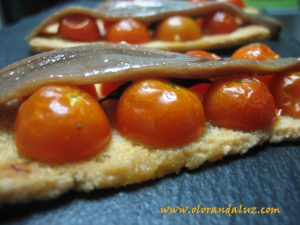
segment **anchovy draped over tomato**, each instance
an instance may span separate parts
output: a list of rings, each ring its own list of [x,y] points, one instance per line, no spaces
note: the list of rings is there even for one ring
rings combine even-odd
[[[25,59],[10,65],[0,70],[0,104],[21,96],[25,96],[31,93],[39,87],[49,83],[70,83],[77,84],[102,83],[116,81],[126,81],[152,77],[159,78],[181,78],[188,79],[195,78],[199,79],[206,78],[215,78],[246,74],[251,75],[275,74],[284,72],[300,70],[300,59],[294,58],[289,58],[263,61],[249,60],[209,60],[205,58],[194,57],[178,53],[174,53],[131,45],[121,44],[107,44],[102,43],[52,51],[36,55]]]
[[[197,49],[202,49],[204,50],[222,48],[239,45],[253,41],[278,37],[282,27],[279,21],[271,17],[254,14],[248,14],[242,9],[232,4],[224,2],[206,2],[202,4],[180,1],[158,1],[109,1],[102,4],[97,8],[71,7],[63,9],[45,19],[29,36],[29,43],[34,51],[44,51],[58,48],[71,47],[86,44],[92,42],[126,42],[132,44],[140,44],[146,47],[182,52]]]
[[[273,36],[277,36],[281,29],[281,25],[279,21],[273,18],[267,16],[255,15],[249,15],[239,8],[231,4],[224,2],[206,2],[202,4],[194,4],[189,2],[181,1],[143,1],[139,2],[123,1],[109,1],[100,5],[100,12],[101,16],[107,20],[112,21],[119,20],[123,18],[131,18],[139,20],[149,24],[162,20],[174,15],[181,15],[193,17],[205,16],[217,11],[221,11],[226,12],[238,18],[245,24],[259,24],[265,26],[269,28]]]

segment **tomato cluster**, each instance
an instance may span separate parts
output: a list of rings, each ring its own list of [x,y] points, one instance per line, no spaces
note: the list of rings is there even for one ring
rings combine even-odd
[[[58,35],[66,39],[77,41],[83,41],[90,42],[97,41],[104,39],[109,42],[126,42],[132,44],[140,44],[149,42],[151,38],[163,41],[186,41],[199,39],[205,34],[212,35],[229,33],[237,29],[239,25],[235,17],[225,12],[218,11],[207,16],[207,18],[199,18],[193,19],[186,16],[172,16],[164,20],[152,31],[143,23],[133,19],[123,19],[113,23],[104,21],[105,34],[100,35],[100,32],[95,18],[83,15],[68,15],[62,18],[59,26]]]
[[[206,128],[206,119],[215,126],[244,131],[252,131],[270,128],[277,116],[277,110],[280,109],[284,115],[300,118],[300,73],[273,75],[269,87],[255,77],[240,76],[212,81],[212,84],[198,84],[189,89],[176,85],[165,80],[152,79],[138,80],[125,90],[117,104],[115,116],[115,124],[119,132],[124,136],[137,143],[141,143],[154,148],[166,148],[183,145],[199,138]],[[97,100],[97,96],[93,85],[84,85],[78,86],[63,84],[51,84],[43,87],[24,100],[18,112],[15,124],[15,136],[18,149],[23,154],[32,158],[51,163],[60,163],[73,162],[90,158],[105,148],[111,138],[111,130],[109,122],[103,110]],[[271,56],[275,59],[278,55],[262,44],[253,44],[238,50],[232,57],[244,58],[249,59],[249,55],[255,55],[256,60]],[[186,54],[206,58],[210,60],[220,60],[217,55],[202,51],[193,51]],[[102,85],[102,94],[107,95],[121,84],[120,82]],[[257,51],[261,48],[265,51]]]

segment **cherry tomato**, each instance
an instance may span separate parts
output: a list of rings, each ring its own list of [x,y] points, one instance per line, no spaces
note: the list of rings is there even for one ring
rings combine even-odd
[[[230,33],[232,32],[238,28],[238,24],[235,17],[229,14],[224,12],[219,11],[212,14],[205,19],[204,26],[204,30],[206,34],[213,34],[211,35],[222,34]]]
[[[231,58],[234,59],[240,59],[257,60],[264,61],[268,59],[275,59],[279,58],[279,55],[266,45],[259,43],[253,43],[240,48],[234,52]],[[272,77],[272,75],[265,75],[263,76],[254,76],[258,79],[263,82],[268,86]]]
[[[149,79],[136,82],[127,89],[121,97],[118,103],[115,118],[117,128],[121,134],[135,141],[140,142],[153,147],[162,147],[162,148],[182,145],[191,142],[201,135],[205,126],[205,119],[202,104],[199,100],[196,95],[189,91],[189,90],[166,81]]]
[[[15,126],[15,135],[17,147],[21,153],[27,156],[44,162],[55,163],[62,163],[73,162],[87,159],[93,156],[103,149],[110,139],[111,133],[109,122],[104,112],[98,102],[86,92],[75,86],[67,85],[49,85],[41,88],[31,95],[21,106],[17,115]]]
[[[173,16],[161,22],[158,26],[155,33],[156,38],[163,41],[185,41],[198,39],[202,37],[202,33],[201,29],[194,20],[188,17],[184,16]]]
[[[111,92],[118,88],[119,86],[123,84],[123,82],[108,82],[110,83],[105,83],[101,84],[100,90],[102,95],[104,96],[108,96]]]
[[[271,126],[276,116],[276,109],[274,100],[267,87],[261,82],[253,78],[241,77],[236,78],[216,81],[211,87],[205,97],[204,102],[204,107],[207,118],[216,126],[239,130],[246,131],[252,131],[267,128]]]
[[[100,40],[101,38],[100,34],[99,29],[94,19],[90,17],[82,15],[69,15],[61,19],[58,31],[59,36],[63,37],[63,38],[72,40],[79,41],[91,42]]]
[[[279,75],[274,76],[270,84],[270,90],[272,94],[274,97],[277,107],[281,109],[283,113],[283,114],[292,116],[298,118],[300,118],[300,72],[296,73]]]
[[[235,5],[236,6],[241,7],[239,8],[244,8],[245,6],[244,2],[242,1],[244,0],[217,0],[220,2],[227,2]]]
[[[150,34],[146,26],[143,24],[139,22],[132,19],[124,19],[114,24],[109,28],[106,36],[106,40],[110,42],[121,42],[123,41],[132,44],[139,44],[147,42],[150,40]]]
[[[201,58],[211,59],[216,60],[221,59],[220,57],[213,53],[208,52],[200,50],[192,50],[194,51],[190,51],[186,52],[187,55],[200,57]]]

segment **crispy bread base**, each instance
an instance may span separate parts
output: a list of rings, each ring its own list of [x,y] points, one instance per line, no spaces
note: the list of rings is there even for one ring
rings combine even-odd
[[[251,42],[257,41],[270,38],[271,36],[270,30],[263,26],[257,25],[247,25],[249,26],[242,27],[231,33],[227,34],[217,35],[213,35],[205,36],[197,40],[181,42],[172,42],[152,41],[141,45],[143,46],[160,49],[173,51],[184,52],[197,49],[208,50],[219,49],[231,47],[238,46]],[[29,39],[29,44],[34,52],[39,52],[51,50],[59,48],[71,47],[80,45],[89,44],[89,42],[78,42],[66,40],[62,39],[58,37],[49,37],[35,36]]]
[[[108,146],[99,154],[88,161],[64,165],[54,165],[44,164],[27,158],[20,155],[16,148],[13,131],[13,125],[18,107],[16,104],[8,106],[4,105],[0,106],[0,204],[9,203],[22,202],[37,199],[47,199],[56,197],[72,189],[88,192],[95,189],[117,187],[141,182],[161,177],[167,174],[174,173],[178,173],[182,168],[195,169],[205,162],[208,161],[212,162],[230,154],[245,154],[250,148],[268,141],[273,142],[292,140],[298,140],[300,136],[300,119],[295,119],[288,117],[281,117],[277,120],[272,129],[262,131],[250,132],[242,132],[218,128],[212,126],[208,124],[203,136],[191,143],[182,147],[170,149],[150,149],[140,144],[134,143],[123,137],[113,128],[113,133],[112,138]]]

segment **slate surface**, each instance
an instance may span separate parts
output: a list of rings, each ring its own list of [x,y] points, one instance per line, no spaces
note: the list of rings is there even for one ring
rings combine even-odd
[[[194,171],[183,171],[178,175],[171,175],[161,179],[119,189],[94,191],[88,194],[71,192],[57,199],[43,202],[35,202],[0,208],[0,224],[77,224],[81,225],[90,224],[152,224],[156,225],[161,224],[246,224],[250,225],[267,224],[296,225],[300,224],[300,148],[297,143],[286,143],[277,145],[266,145],[255,148],[243,156],[231,156],[213,164],[206,164]],[[14,25],[0,31],[1,46],[0,51],[0,67],[30,55],[30,51],[25,41],[25,37],[35,25],[61,5],[37,15],[29,17]],[[162,214],[159,208],[168,206],[173,207],[179,206],[184,207],[189,206],[190,210],[199,205],[203,207],[238,207],[242,205],[248,207],[278,207],[282,213],[274,215],[250,215],[238,214],[234,215],[220,214]],[[266,41],[270,46],[282,56],[300,56],[300,44],[283,34],[279,41]],[[229,55],[233,49],[217,52],[222,55]],[[90,4],[85,1],[79,4]]]

